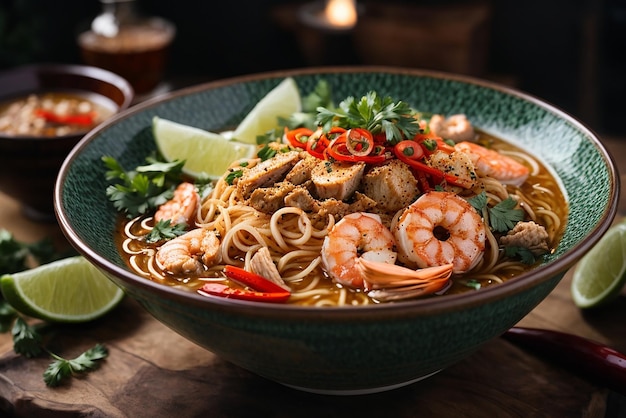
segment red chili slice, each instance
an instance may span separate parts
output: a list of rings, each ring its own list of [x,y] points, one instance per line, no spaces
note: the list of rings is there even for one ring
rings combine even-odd
[[[263,292],[251,291],[240,289],[236,289],[220,283],[207,283],[197,292],[201,294],[243,300],[276,303],[286,302],[290,298],[290,293],[285,291],[279,292]]]
[[[288,130],[285,128],[284,136],[290,145],[297,148],[306,149],[308,139],[313,133],[312,129],[304,128],[299,128],[291,130]]]
[[[224,268],[224,273],[227,277],[253,289],[256,291],[277,293],[287,292],[285,289],[273,282],[260,275],[248,271],[243,268],[231,265],[226,265]]]

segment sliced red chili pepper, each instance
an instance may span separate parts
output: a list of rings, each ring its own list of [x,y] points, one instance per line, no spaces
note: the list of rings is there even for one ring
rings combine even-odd
[[[361,157],[368,155],[374,151],[374,139],[372,135],[368,130],[361,128],[353,128],[346,131],[346,146],[350,154]]]
[[[423,148],[425,153],[430,154],[438,150],[445,152],[449,154],[455,151],[454,147],[444,141],[441,137],[430,134],[419,134],[413,139],[421,144]]]
[[[225,275],[229,278],[236,281],[257,291],[264,292],[286,292],[286,290],[280,286],[260,275],[248,271],[243,268],[231,265],[226,265],[223,270]]]
[[[310,129],[302,127],[291,130],[285,129],[284,137],[290,145],[296,148],[306,149],[308,139],[314,132]]]
[[[43,118],[50,122],[59,124],[80,125],[84,125],[88,126],[94,124],[95,112],[81,114],[63,115],[57,114],[53,112],[43,109],[35,109],[35,115]]]
[[[307,142],[306,147],[306,151],[311,155],[319,159],[325,159],[324,152],[330,142],[327,137],[320,128],[310,136]]]
[[[382,153],[377,155],[373,155],[359,156],[351,154],[347,147],[345,134],[343,134],[333,140],[327,148],[326,151],[327,155],[334,160],[346,162],[364,162],[370,164],[375,164],[383,162],[386,160],[386,156]]]
[[[403,140],[394,146],[394,154],[401,154],[410,159],[415,160],[421,160],[424,156],[424,152],[421,145],[417,142],[412,140]]]
[[[207,283],[197,292],[201,294],[244,300],[277,303],[285,302],[290,298],[290,293],[285,291],[279,292],[259,292],[233,288],[223,284],[217,283]]]

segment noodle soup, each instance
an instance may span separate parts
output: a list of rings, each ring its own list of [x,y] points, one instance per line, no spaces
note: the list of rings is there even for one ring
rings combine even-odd
[[[332,279],[322,259],[323,245],[333,227],[338,224],[340,217],[315,214],[294,207],[282,206],[271,213],[265,213],[241,198],[236,184],[229,184],[226,174],[214,184],[213,192],[202,199],[193,217],[196,227],[212,230],[221,241],[221,259],[198,272],[184,274],[168,272],[156,256],[162,243],[148,244],[145,238],[156,223],[152,216],[121,220],[118,248],[132,270],[149,280],[198,293],[208,283],[224,283],[230,287],[244,289],[241,284],[225,277],[223,270],[225,265],[249,266],[251,258],[262,247],[268,248],[270,257],[291,294],[288,303],[319,306],[362,305],[396,300],[376,297],[376,293],[367,288],[350,286]],[[558,182],[539,160],[506,141],[476,130],[476,142],[518,161],[529,169],[528,177],[520,186],[508,185],[487,176],[479,176],[474,187],[468,188],[450,187],[463,199],[467,201],[483,193],[491,201],[500,202],[511,196],[523,212],[523,219],[545,227],[547,252],[554,250],[564,232],[568,209],[567,203]],[[482,256],[468,271],[460,273],[453,272],[443,289],[421,297],[440,297],[446,294],[472,292],[501,283],[534,267],[538,261],[521,260],[516,256],[510,256],[499,240],[505,233],[496,232],[485,226],[484,249]],[[389,230],[394,230],[404,209],[383,210],[371,208],[367,211],[375,213]],[[455,238],[449,232],[438,226],[432,229],[433,236],[441,243]],[[398,259],[397,264],[415,269],[415,261]],[[358,248],[353,258],[362,258],[363,250]],[[251,168],[258,160],[246,161],[246,169]],[[229,172],[237,171],[242,163],[236,163]],[[364,169],[371,172],[375,164]],[[412,199],[424,192],[416,192]],[[363,191],[363,185],[357,189]]]

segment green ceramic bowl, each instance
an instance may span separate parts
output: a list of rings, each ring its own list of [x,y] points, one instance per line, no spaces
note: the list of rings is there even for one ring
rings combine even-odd
[[[61,226],[71,243],[86,257],[162,323],[228,361],[274,381],[305,390],[322,393],[366,393],[390,389],[422,379],[457,362],[518,322],[549,294],[566,272],[607,230],[616,214],[619,180],[612,159],[594,133],[567,114],[531,96],[492,83],[442,73],[390,68],[329,68],[279,72],[228,79],[178,91],[127,110],[89,134],[74,148],[62,167],[55,189],[55,210]],[[260,99],[286,76],[293,76],[304,93],[310,91],[321,78],[330,81],[335,97],[358,96],[370,90],[408,102],[416,108],[449,113],[464,112],[478,127],[519,144],[539,156],[561,180],[571,206],[566,232],[555,253],[547,257],[541,266],[506,283],[471,293],[367,307],[313,308],[205,298],[151,282],[131,273],[118,253],[114,242],[117,214],[105,195],[106,183],[101,156],[110,154],[127,167],[139,166],[155,147],[150,128],[153,115],[214,131],[236,125]]]

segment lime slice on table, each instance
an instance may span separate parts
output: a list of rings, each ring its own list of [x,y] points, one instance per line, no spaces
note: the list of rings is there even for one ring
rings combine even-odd
[[[581,308],[590,308],[604,305],[618,296],[626,283],[626,222],[622,222],[611,227],[592,249],[581,258],[574,272],[571,287],[571,294],[576,305]]]
[[[184,160],[183,172],[197,178],[205,175],[212,179],[220,178],[235,160],[254,157],[258,146],[228,140],[222,135],[157,117],[153,117],[153,133],[158,149],[167,161]]]
[[[279,117],[286,118],[297,112],[301,111],[302,107],[300,93],[294,78],[288,77],[267,93],[254,107],[238,125],[232,134],[232,138],[237,141],[252,144],[257,144],[256,140],[257,136],[262,135],[277,127]]]
[[[0,288],[5,299],[10,305],[22,314],[52,322],[66,322],[70,323],[91,321],[102,316],[114,308],[122,299],[124,295],[123,291],[94,266],[81,256],[74,256],[49,263],[27,270],[2,276],[0,280]]]

